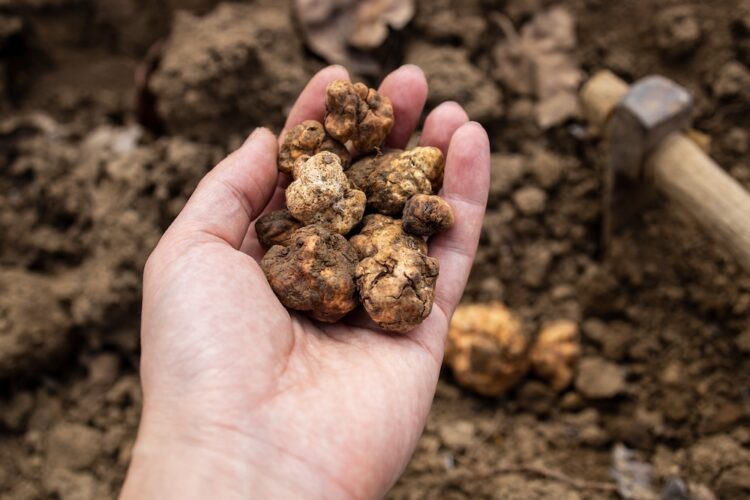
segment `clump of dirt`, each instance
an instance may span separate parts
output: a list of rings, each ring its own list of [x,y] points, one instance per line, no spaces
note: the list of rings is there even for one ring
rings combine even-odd
[[[228,132],[242,133],[258,123],[278,126],[311,75],[306,69],[301,45],[296,37],[287,11],[277,8],[260,8],[248,5],[227,3],[220,6],[204,18],[183,12],[177,13],[171,34],[164,48],[160,63],[150,83],[150,88],[156,99],[158,113],[169,132],[181,134],[200,140],[222,140]]]
[[[658,200],[619,231],[608,253],[600,246],[604,158],[574,115],[544,131],[538,119],[539,96],[515,88],[492,66],[499,49],[550,6],[563,6],[575,22],[575,43],[564,52],[586,75],[605,67],[630,80],[652,73],[661,73],[688,87],[697,99],[696,128],[708,137],[711,155],[735,178],[750,190],[750,101],[747,89],[750,2],[562,0],[558,2],[423,0],[401,48],[406,61],[422,63],[433,87],[429,106],[445,99],[457,100],[489,129],[493,148],[491,195],[480,246],[464,301],[505,303],[533,332],[548,323],[566,319],[580,327],[582,352],[572,383],[558,393],[533,372],[508,394],[490,399],[462,389],[449,371],[443,375],[427,427],[414,457],[389,498],[614,498],[640,491],[657,498],[741,498],[750,494],[750,403],[745,389],[750,383],[750,276],[681,214]],[[4,498],[105,498],[117,495],[128,462],[142,400],[137,378],[140,283],[145,257],[200,179],[248,127],[269,124],[277,128],[300,87],[320,62],[305,52],[286,2],[250,1],[214,9],[214,0],[147,2],[135,0],[10,0],[0,3],[0,221],[0,302],[0,495]],[[149,83],[167,132],[159,138],[136,124],[134,73],[152,42],[170,36]],[[163,14],[163,6],[190,10],[174,19]]]

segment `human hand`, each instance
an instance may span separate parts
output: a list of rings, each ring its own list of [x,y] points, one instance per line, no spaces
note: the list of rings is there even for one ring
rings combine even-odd
[[[281,208],[285,181],[276,171],[277,139],[266,129],[257,129],[241,147],[213,169],[203,180],[149,258],[144,273],[141,374],[144,398],[142,418],[122,499],[139,498],[366,498],[382,496],[406,466],[424,425],[436,387],[449,320],[463,292],[477,245],[489,184],[489,144],[486,132],[455,103],[444,103],[427,116],[420,143],[438,147],[447,155],[443,197],[453,206],[456,222],[451,230],[430,240],[430,254],[441,261],[433,312],[419,328],[403,336],[385,333],[356,313],[336,324],[322,324],[286,310],[274,295],[258,263],[263,254],[251,223],[265,211]],[[387,142],[390,147],[404,148],[416,127],[427,97],[427,85],[422,71],[407,65],[387,76],[379,90],[393,102],[396,122]],[[333,79],[349,79],[345,69],[334,65],[319,72],[306,87],[290,113],[285,130],[307,119],[323,120],[325,87]]]

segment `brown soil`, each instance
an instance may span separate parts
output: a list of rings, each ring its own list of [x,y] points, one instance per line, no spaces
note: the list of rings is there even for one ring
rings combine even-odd
[[[750,278],[687,219],[662,202],[651,205],[616,236],[609,259],[604,260],[601,239],[603,161],[575,120],[545,131],[536,126],[532,99],[497,76],[494,57],[509,22],[518,30],[537,13],[554,4],[567,7],[577,23],[576,63],[587,73],[606,67],[631,80],[655,71],[678,80],[697,96],[696,126],[710,141],[711,153],[729,173],[750,189],[750,17],[750,2],[549,0],[423,0],[401,48],[404,61],[422,63],[434,88],[430,103],[455,98],[489,128],[494,152],[492,193],[481,245],[465,300],[503,300],[534,331],[547,320],[572,319],[581,325],[584,353],[574,385],[559,395],[532,377],[502,399],[483,398],[461,389],[446,369],[428,426],[411,463],[390,498],[609,498],[742,498],[750,493]],[[204,21],[183,13],[174,24],[164,10],[181,6],[203,15],[217,2],[210,0],[0,0],[0,303],[0,498],[113,498],[122,483],[141,407],[137,375],[140,280],[144,259],[203,174],[254,125],[270,125],[278,129],[295,93],[322,63],[304,51],[286,1],[261,0],[216,10]],[[159,66],[149,80],[143,77],[148,66]],[[154,47],[173,27],[173,38]]]

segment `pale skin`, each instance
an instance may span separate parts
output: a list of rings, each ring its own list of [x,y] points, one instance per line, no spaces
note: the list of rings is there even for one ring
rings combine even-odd
[[[239,149],[214,168],[203,180],[149,258],[144,273],[141,374],[144,400],[141,423],[121,499],[374,498],[383,496],[405,468],[425,424],[436,387],[449,321],[463,291],[476,250],[488,192],[490,155],[487,134],[481,126],[471,122],[458,104],[446,102],[428,114],[419,144],[438,147],[447,155],[443,195],[455,212],[454,228],[430,241],[430,253],[441,261],[433,312],[421,326],[407,335],[384,334],[359,312],[337,324],[321,324],[284,309],[271,290],[257,262],[263,256],[252,223],[261,213],[281,207],[286,179],[276,173],[277,138],[267,129],[257,129]],[[378,89],[392,100],[396,122],[387,142],[390,147],[405,147],[417,125],[429,90],[422,71],[407,65],[390,74]],[[323,120],[325,86],[332,80],[350,78],[345,69],[332,65],[313,77],[290,112],[285,130],[307,119]]]

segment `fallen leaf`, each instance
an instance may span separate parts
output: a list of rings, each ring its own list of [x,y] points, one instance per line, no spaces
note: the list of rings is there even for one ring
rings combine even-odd
[[[578,88],[583,78],[583,73],[579,67],[573,53],[576,46],[575,23],[571,14],[563,7],[556,7],[538,14],[522,28],[520,35],[516,33],[508,18],[500,17],[494,19],[505,32],[507,40],[496,47],[494,54],[495,67],[492,74],[509,90],[523,96],[532,96],[536,98],[535,114],[538,125],[543,129],[548,129],[580,115],[580,107],[577,94]]]
[[[391,30],[398,31],[404,29],[415,15],[415,0],[295,0],[295,13],[303,32],[306,43],[312,51],[330,63],[344,65],[358,73],[369,75],[379,73],[382,69],[379,61],[371,52],[383,46],[389,37]]]

